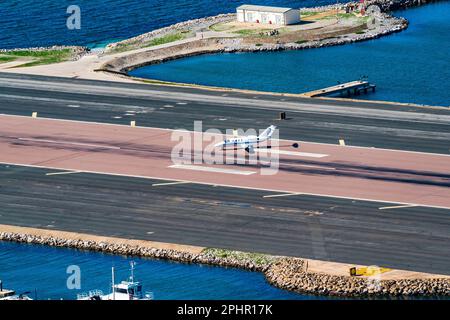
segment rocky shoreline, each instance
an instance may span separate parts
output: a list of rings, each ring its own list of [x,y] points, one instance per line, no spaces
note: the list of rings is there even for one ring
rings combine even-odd
[[[187,263],[196,263],[226,267],[238,268],[253,271],[262,272],[269,283],[280,288],[304,294],[350,296],[362,296],[450,296],[450,278],[433,278],[389,280],[379,280],[371,278],[340,276],[311,272],[307,271],[307,263],[304,259],[262,255],[258,255],[234,251],[228,251],[217,249],[207,249],[198,254],[168,249],[159,249],[142,246],[133,246],[126,244],[118,244],[76,239],[66,239],[49,236],[39,236],[21,233],[0,232],[0,241],[7,241],[79,249],[126,256],[135,256],[169,260]]]
[[[450,296],[450,279],[442,278],[414,279],[386,280],[381,280],[374,277],[367,278],[363,277],[339,276],[320,273],[306,272],[305,260],[294,258],[285,258],[271,265],[265,273],[268,282],[280,288],[292,291],[304,293],[339,296]]]
[[[380,14],[381,22],[378,26],[371,30],[362,34],[350,34],[345,36],[299,43],[259,44],[248,44],[244,43],[242,38],[212,38],[192,41],[159,49],[142,51],[111,59],[96,71],[101,71],[125,75],[130,71],[137,68],[176,59],[209,53],[265,52],[270,51],[297,50],[326,47],[346,44],[375,39],[383,36],[402,31],[408,27],[408,22],[406,19],[393,17],[385,13]],[[214,24],[218,20],[230,19],[231,15],[220,15],[218,16],[194,20],[186,22],[183,26],[190,25],[197,23],[203,25],[207,23]],[[164,28],[164,34],[174,32],[175,25],[170,27]],[[141,37],[147,42],[151,34],[145,34]],[[106,51],[115,49],[118,44],[112,44]],[[159,34],[160,30],[154,30],[152,36]],[[133,43],[137,38],[133,38]]]

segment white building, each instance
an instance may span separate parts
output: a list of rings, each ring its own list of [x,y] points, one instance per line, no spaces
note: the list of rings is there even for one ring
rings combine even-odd
[[[264,24],[285,25],[289,25],[296,24],[300,22],[300,10],[298,9],[275,7],[266,6],[246,5],[242,5],[237,8],[237,18],[238,22],[260,23]]]

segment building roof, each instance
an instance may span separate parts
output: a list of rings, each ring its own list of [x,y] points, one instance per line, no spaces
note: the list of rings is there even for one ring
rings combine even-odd
[[[242,5],[238,7],[236,8],[238,9],[243,10],[260,11],[265,12],[269,12],[284,13],[294,9],[291,8],[279,7],[266,6],[250,5]]]

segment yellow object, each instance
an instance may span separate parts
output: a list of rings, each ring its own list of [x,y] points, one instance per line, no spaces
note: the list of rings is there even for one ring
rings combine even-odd
[[[357,267],[350,268],[350,275],[353,276],[372,276],[384,273],[390,271],[392,269],[375,266],[367,266],[369,267],[365,267],[355,268]]]
[[[131,121],[130,124],[131,127],[135,127],[136,125],[136,121]]]
[[[345,141],[344,139],[339,139],[339,145],[342,146],[346,146]]]
[[[32,118],[37,118],[37,112],[32,112]]]

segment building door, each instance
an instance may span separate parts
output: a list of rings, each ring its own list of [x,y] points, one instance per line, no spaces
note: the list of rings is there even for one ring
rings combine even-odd
[[[280,15],[276,15],[275,18],[275,24],[280,25],[282,24],[282,17]]]
[[[249,12],[248,14],[247,12],[247,21],[249,22],[253,22],[253,14]]]
[[[267,14],[261,14],[261,17],[262,23],[267,24],[265,23],[269,23],[268,22]]]

